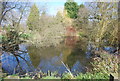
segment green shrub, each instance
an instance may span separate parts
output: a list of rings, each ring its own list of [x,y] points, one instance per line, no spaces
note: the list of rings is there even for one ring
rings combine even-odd
[[[28,34],[24,33],[23,33],[21,34],[20,35],[21,38],[27,39],[32,35],[27,33]]]

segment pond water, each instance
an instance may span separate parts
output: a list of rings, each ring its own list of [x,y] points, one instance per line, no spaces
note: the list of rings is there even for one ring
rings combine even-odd
[[[86,67],[91,68],[90,61],[91,63],[90,55],[92,54],[88,51],[91,49],[88,47],[89,49],[87,50],[85,50],[81,49],[76,46],[68,46],[64,44],[59,45],[56,47],[43,47],[29,46],[24,44],[20,44],[19,46],[21,51],[26,51],[26,53],[21,53],[20,56],[27,60],[28,64],[22,59],[20,57],[18,58],[20,62],[20,65],[24,73],[29,72],[40,71],[45,72],[45,73],[49,71],[53,72],[57,72],[61,74],[65,72],[67,72],[67,70],[66,66],[69,67],[70,71],[74,74],[82,72],[83,73],[87,72],[86,71]],[[11,54],[9,54],[5,52],[4,51],[1,57],[2,57],[2,67],[5,73],[6,72],[10,74],[12,74],[16,73],[21,72],[20,67],[17,67],[16,69],[17,64],[18,64],[15,57]],[[87,49],[87,47],[85,48]]]

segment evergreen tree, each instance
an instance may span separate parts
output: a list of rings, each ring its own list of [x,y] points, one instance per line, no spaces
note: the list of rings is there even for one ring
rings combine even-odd
[[[65,3],[64,8],[65,6],[65,10],[67,10],[67,13],[68,17],[75,19],[77,18],[77,15],[79,7],[77,3],[72,0],[73,1],[69,0]]]
[[[27,27],[28,26],[30,30],[38,30],[39,22],[39,16],[40,18],[39,14],[39,10],[35,4],[32,6],[28,19],[27,23]]]

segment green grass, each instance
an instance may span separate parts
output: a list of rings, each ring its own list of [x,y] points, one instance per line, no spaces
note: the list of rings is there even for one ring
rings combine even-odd
[[[101,73],[94,73],[96,74],[89,73],[83,74],[81,73],[74,78],[79,79],[109,79],[109,75]]]
[[[84,73],[79,73],[77,76],[73,77],[71,77],[69,73],[65,73],[65,75],[64,73],[62,79],[79,79],[83,80],[87,79],[91,80],[95,79],[93,80],[102,81],[99,79],[103,79],[107,81],[108,79],[109,81],[109,75],[101,73],[97,73],[93,74],[92,73],[88,73],[82,74]],[[57,78],[53,76],[49,76],[42,78],[45,79],[60,79],[60,77],[57,77]]]
[[[62,79],[60,77],[48,76],[44,77],[41,79]]]
[[[79,80],[83,80],[86,81],[86,80],[92,81],[92,80],[95,80],[95,81],[100,81],[104,79],[105,81],[109,81],[109,75],[106,74],[103,74],[103,73],[95,73],[95,74],[92,74],[92,73],[85,73],[84,75],[83,73],[80,73],[77,76],[73,77],[71,77],[69,73],[65,73],[63,74],[63,77],[54,77],[54,75],[51,76],[45,76],[45,77],[43,77],[41,79],[63,79],[63,80],[67,80],[67,79],[79,79]],[[32,79],[32,78],[30,78],[29,76],[23,77],[19,79]],[[15,77],[18,77],[17,75],[9,75],[12,76],[13,78]],[[4,79],[8,79],[8,78],[4,78]],[[13,76],[15,76],[13,77]]]

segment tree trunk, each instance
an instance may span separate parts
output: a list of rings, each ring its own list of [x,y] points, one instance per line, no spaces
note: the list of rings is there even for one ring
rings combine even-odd
[[[0,26],[1,28],[1,24],[3,17],[2,19],[3,14],[2,16],[3,10],[2,0],[1,2],[0,0]]]

